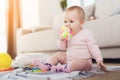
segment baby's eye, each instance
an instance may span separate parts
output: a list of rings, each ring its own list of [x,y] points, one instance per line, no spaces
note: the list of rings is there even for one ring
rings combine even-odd
[[[70,23],[71,23],[75,22],[71,20]]]
[[[64,23],[67,23],[67,21],[64,21]]]

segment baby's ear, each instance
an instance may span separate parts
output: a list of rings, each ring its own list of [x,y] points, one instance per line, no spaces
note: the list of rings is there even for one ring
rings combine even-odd
[[[83,24],[84,22],[84,20],[80,20],[80,23]]]
[[[81,22],[80,27],[83,27],[84,23],[84,20],[80,20],[80,24]]]

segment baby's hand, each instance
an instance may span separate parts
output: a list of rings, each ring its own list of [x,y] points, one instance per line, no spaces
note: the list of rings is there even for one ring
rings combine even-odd
[[[59,35],[59,38],[61,41],[65,41],[67,39],[61,35]]]
[[[107,72],[107,70],[105,64],[104,65],[103,61],[98,61],[97,64],[98,68],[99,66],[101,70],[105,72]]]
[[[58,38],[62,41],[66,41],[67,39],[61,36]]]
[[[60,39],[63,40],[69,40],[72,36],[72,30],[70,28],[63,26],[60,31],[59,33],[60,35]]]

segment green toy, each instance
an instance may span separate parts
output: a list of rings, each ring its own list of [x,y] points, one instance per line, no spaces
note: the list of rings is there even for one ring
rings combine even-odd
[[[69,27],[62,26],[61,30],[60,31],[60,35],[67,40],[71,39],[72,37],[72,29],[68,28]]]

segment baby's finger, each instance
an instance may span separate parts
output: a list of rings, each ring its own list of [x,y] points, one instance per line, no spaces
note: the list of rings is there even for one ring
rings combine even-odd
[[[102,68],[102,71],[107,72],[109,71],[105,68]]]

